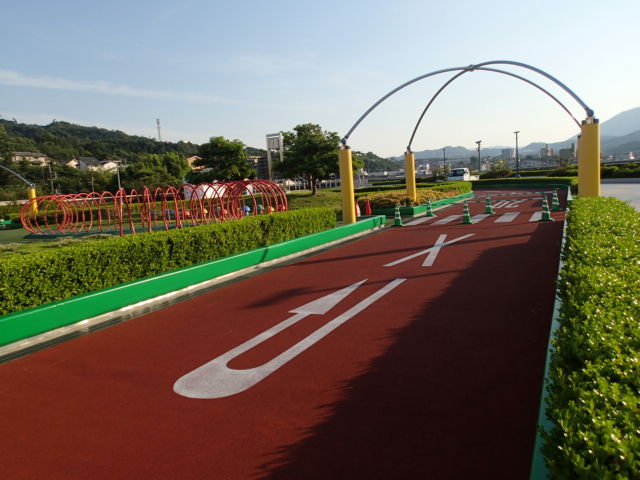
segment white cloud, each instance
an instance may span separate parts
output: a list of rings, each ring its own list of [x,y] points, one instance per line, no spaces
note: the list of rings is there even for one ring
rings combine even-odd
[[[143,89],[122,85],[115,85],[108,82],[82,82],[61,78],[42,76],[29,76],[15,71],[0,69],[0,85],[64,90],[80,92],[88,92],[130,97],[175,100],[195,103],[218,104],[237,104],[245,102],[233,99],[196,93]]]

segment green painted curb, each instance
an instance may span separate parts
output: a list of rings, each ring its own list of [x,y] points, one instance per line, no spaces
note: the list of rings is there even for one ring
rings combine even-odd
[[[340,226],[329,230],[192,266],[63,300],[5,315],[0,317],[0,346],[2,346],[90,318],[117,310],[124,307],[197,284],[217,277],[306,250],[386,225],[386,216],[373,216],[353,224]]]
[[[474,196],[472,191],[467,193],[448,198],[435,201],[431,203],[432,208],[454,203],[462,199]],[[406,216],[414,216],[420,213],[426,213],[426,205],[418,205],[414,206],[400,206],[400,214]],[[373,209],[371,214],[379,215],[394,216],[395,212],[395,206],[394,208],[384,209]]]

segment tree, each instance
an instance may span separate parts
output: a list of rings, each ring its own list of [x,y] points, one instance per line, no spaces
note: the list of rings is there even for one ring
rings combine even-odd
[[[200,172],[192,172],[187,176],[188,180],[194,183],[207,182],[218,180],[242,180],[248,178],[255,178],[256,172],[249,164],[245,152],[245,145],[239,140],[228,140],[220,136],[218,137],[211,137],[209,142],[200,146],[198,155],[202,158],[193,163],[197,166],[205,166],[204,170]]]
[[[363,159],[364,163],[364,168],[369,172],[373,172],[386,171],[388,170],[393,171],[398,169],[398,163],[392,160],[382,158],[371,152],[367,152],[365,155],[361,152],[355,152]]]
[[[4,126],[0,125],[0,160],[7,162],[11,162],[12,151],[12,147],[11,143],[10,138],[5,129]]]
[[[319,125],[309,123],[296,126],[291,132],[283,132],[284,146],[284,160],[274,165],[275,170],[286,178],[305,177],[311,187],[312,196],[316,194],[316,180],[328,178],[330,174],[337,174],[339,170],[338,161],[338,151],[340,136],[335,132],[323,131]]]
[[[164,187],[168,185],[177,187],[182,184],[182,179],[186,172],[189,168],[186,160],[175,153],[167,153],[165,154],[149,154],[141,156],[137,162],[120,171],[121,185],[127,189],[135,189],[139,191],[145,186],[152,190],[158,187]],[[115,191],[117,188],[117,179],[115,175],[110,184],[111,189]]]

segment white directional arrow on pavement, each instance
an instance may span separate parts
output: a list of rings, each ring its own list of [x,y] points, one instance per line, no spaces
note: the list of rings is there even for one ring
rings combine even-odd
[[[258,367],[241,370],[232,369],[227,366],[230,361],[310,315],[323,315],[364,283],[366,279],[289,311],[294,315],[231,350],[188,373],[176,381],[173,388],[176,393],[189,398],[209,399],[227,397],[244,391],[255,385],[295,357],[316,343],[338,327],[388,293],[407,279],[399,278],[389,283],[345,312],[313,332],[302,340],[268,362]]]

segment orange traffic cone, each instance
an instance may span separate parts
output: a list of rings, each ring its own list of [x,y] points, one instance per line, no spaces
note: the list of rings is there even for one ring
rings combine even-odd
[[[365,215],[369,216],[372,215],[371,206],[370,200],[368,198],[365,202]]]

